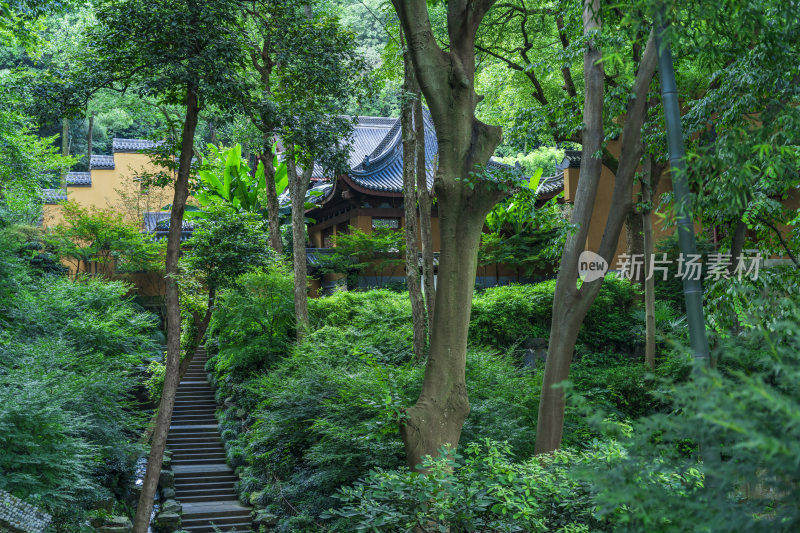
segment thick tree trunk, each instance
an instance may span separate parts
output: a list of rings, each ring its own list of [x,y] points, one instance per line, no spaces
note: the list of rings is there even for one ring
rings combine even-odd
[[[188,194],[188,182],[193,151],[193,143],[199,112],[197,90],[196,86],[188,88],[186,100],[186,112],[183,130],[178,172],[175,185],[167,244],[165,276],[166,286],[167,360],[162,394],[152,438],[148,464],[134,522],[134,533],[147,533],[156,489],[158,482],[177,389],[179,381],[181,320],[178,289],[174,275],[176,274],[179,256],[183,214]]]
[[[260,158],[264,167],[265,175],[267,199],[267,205],[269,232],[269,239],[270,245],[276,253],[282,254],[282,243],[279,218],[279,208],[277,192],[275,181],[275,174],[276,170],[273,163],[273,154],[265,148],[261,153]]]
[[[426,455],[437,456],[442,445],[457,446],[464,421],[469,411],[465,376],[467,336],[477,262],[478,245],[485,217],[504,193],[491,183],[475,178],[471,173],[488,162],[501,138],[501,128],[486,125],[475,118],[475,109],[480,99],[474,89],[474,39],[480,22],[494,1],[476,1],[448,2],[447,8],[449,52],[442,51],[434,38],[425,0],[392,0],[405,33],[416,78],[430,108],[437,133],[439,161],[435,176],[435,187],[438,203],[441,247],[435,303],[430,335],[430,352],[427,360],[422,390],[416,404],[407,411],[407,418],[401,429],[409,466],[414,470]]]
[[[294,298],[296,321],[296,334],[298,340],[302,339],[308,327],[307,284],[306,241],[305,216],[305,197],[313,168],[313,161],[307,162],[302,175],[298,175],[295,159],[294,146],[288,145],[286,153],[287,172],[292,204],[293,263],[294,269]]]
[[[425,129],[421,97],[421,95],[417,86],[417,96],[413,103],[413,113],[415,132],[417,198],[419,209],[419,217],[422,257],[422,273],[424,281],[424,292],[427,315],[428,335],[430,335],[435,309],[435,294],[433,250],[433,238],[431,220],[432,194],[427,184]]]
[[[602,161],[593,155],[601,150],[603,140],[604,68],[600,51],[591,40],[584,54],[584,77],[585,81],[584,124],[580,173],[571,223],[579,228],[568,237],[562,257],[554,295],[552,323],[539,407],[535,451],[539,453],[552,451],[560,446],[562,436],[565,401],[564,390],[553,388],[567,378],[579,329],[589,306],[576,288],[578,259],[585,245],[602,167]],[[585,35],[600,29],[600,0],[586,0],[584,4],[583,21]],[[595,293],[599,291],[599,280],[591,283],[584,283],[581,288]]]
[[[407,411],[408,418],[401,429],[410,468],[416,469],[426,455],[437,456],[440,448],[445,445],[455,448],[458,444],[463,423],[469,412],[465,373],[467,337],[473,290],[476,273],[478,244],[485,217],[474,216],[468,206],[457,201],[452,203],[440,196],[439,215],[442,247],[440,254],[438,286],[436,292],[436,312],[432,323],[429,355],[427,361],[422,391],[415,405]]]
[[[730,254],[731,252],[731,263],[729,267],[729,274],[732,275],[735,269],[743,250],[746,237],[747,226],[743,219],[740,217],[735,226],[733,233]]]
[[[585,87],[583,148],[579,178],[571,221],[578,229],[568,237],[562,256],[554,297],[551,332],[538,415],[535,453],[547,453],[560,447],[563,429],[565,401],[563,390],[555,387],[567,379],[577,336],[586,313],[599,292],[603,279],[584,284],[578,289],[578,257],[584,249],[599,183],[603,163],[593,155],[601,151],[603,138],[604,70],[600,51],[591,40],[584,55],[584,71]],[[633,180],[642,154],[641,129],[646,117],[647,92],[655,70],[656,58],[654,40],[651,34],[642,58],[627,109],[621,140],[622,147],[615,180],[611,206],[598,253],[608,262],[613,256],[625,218],[632,204]],[[584,5],[584,34],[589,34],[600,29],[600,0],[585,0]]]
[[[417,206],[415,190],[416,152],[416,143],[413,119],[413,105],[411,97],[416,91],[416,82],[408,53],[404,51],[404,91],[401,112],[401,120],[403,151],[403,182],[404,198],[406,262],[406,279],[412,311],[413,342],[415,358],[420,361],[424,358],[425,338],[425,306],[423,301],[419,270],[417,224]]]

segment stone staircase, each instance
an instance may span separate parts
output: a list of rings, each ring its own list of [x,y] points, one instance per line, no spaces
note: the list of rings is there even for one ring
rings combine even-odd
[[[240,504],[234,490],[235,474],[227,464],[214,413],[215,409],[214,395],[204,370],[207,359],[205,348],[199,348],[191,365],[178,387],[167,444],[172,453],[172,466],[175,476],[176,499],[183,505],[181,529],[193,533],[232,532],[248,532],[253,530],[250,515],[252,510]]]

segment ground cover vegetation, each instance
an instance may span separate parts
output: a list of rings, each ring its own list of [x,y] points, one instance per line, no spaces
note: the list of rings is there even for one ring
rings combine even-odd
[[[227,460],[237,470],[239,497],[277,531],[797,531],[800,310],[796,195],[798,186],[798,22],[792,1],[606,2],[383,1],[159,0],[146,5],[127,0],[77,2],[9,0],[0,9],[0,149],[0,487],[55,514],[55,529],[77,530],[108,509],[135,517],[135,532],[146,532],[177,383],[199,344],[206,343]],[[426,286],[410,275],[406,287],[350,292],[306,301],[306,197],[315,166],[331,178],[343,169],[355,114],[399,114],[402,109],[406,216],[420,206],[420,244],[412,231],[339,234],[336,251],[320,264],[323,273],[345,274],[352,290],[364,275],[415,264],[421,247]],[[687,304],[672,266],[666,283],[618,279],[581,283],[578,270],[604,165],[617,176],[599,254],[610,262],[623,227],[628,231],[627,253],[679,253],[688,243],[666,240],[654,245],[654,226],[675,227],[673,194],[653,198],[669,167],[662,88],[675,67],[690,192],[684,209],[703,226],[696,246],[707,264],[714,253],[737,258],[745,249],[786,257],[788,265],[761,270],[757,279],[727,277],[705,282],[702,310]],[[136,221],[115,212],[62,205],[67,222],[45,233],[33,226],[41,219],[42,188],[62,188],[66,170],[85,170],[92,153],[107,153],[114,135],[168,140],[158,150],[168,172],[141,177],[143,189],[175,182],[168,248],[140,232]],[[165,360],[155,318],[131,303],[127,285],[104,278],[142,270],[167,274],[168,355]],[[436,293],[424,219],[431,202],[418,155],[423,102],[430,112],[438,137],[433,196],[441,227]],[[580,181],[571,203],[538,201],[537,179],[561,172],[556,165],[567,149],[581,150]],[[475,290],[476,266],[501,263],[516,268],[518,279],[557,277],[537,283]],[[150,467],[138,507],[128,496],[133,461],[150,446]],[[183,211],[190,191],[196,196],[194,236],[180,245]],[[712,349],[707,364],[691,361],[698,328]],[[704,311],[706,320],[688,336],[687,312]],[[485,172],[493,153],[516,170]],[[143,390],[160,406],[149,428]],[[288,187],[293,206],[280,212],[276,197]],[[93,275],[63,276],[68,263]]]
[[[147,423],[146,399],[141,384],[147,362],[161,357],[157,318],[134,304],[127,296],[130,287],[124,283],[86,277],[73,281],[63,276],[60,265],[42,252],[35,232],[6,226],[0,230],[0,420],[0,487],[52,514],[56,531],[79,531],[88,515],[102,509],[124,515],[130,508],[135,462],[144,449],[139,437]]]

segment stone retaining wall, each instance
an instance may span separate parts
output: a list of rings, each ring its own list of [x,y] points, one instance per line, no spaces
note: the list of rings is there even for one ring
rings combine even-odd
[[[50,515],[39,510],[35,507],[14,496],[7,492],[0,490],[0,530],[7,529],[15,533],[36,533],[43,532],[49,524],[52,518]]]

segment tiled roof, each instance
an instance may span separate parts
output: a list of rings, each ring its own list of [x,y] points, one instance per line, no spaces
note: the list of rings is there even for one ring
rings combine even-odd
[[[169,230],[160,230],[155,232],[154,233],[154,237],[156,241],[160,241],[168,238]],[[188,240],[192,237],[192,230],[182,231],[180,237],[180,242],[184,242]]]
[[[69,172],[66,176],[66,184],[69,186],[90,186],[92,185],[90,172]]]
[[[67,200],[67,194],[65,190],[61,189],[42,189],[42,200],[47,204],[56,204],[59,202]]]
[[[549,198],[559,193],[564,187],[564,177],[562,172],[553,176],[541,178],[537,192],[537,196],[541,198]]]
[[[566,150],[564,158],[561,163],[557,167],[557,169],[562,170],[569,168],[580,168],[581,156],[581,150]]]
[[[113,155],[92,155],[91,160],[91,169],[114,169],[115,165]]]
[[[384,132],[383,138],[377,143],[371,153],[363,155],[360,161],[351,169],[349,176],[352,181],[365,189],[379,191],[400,193],[403,189],[403,182],[402,169],[403,165],[402,152],[402,137],[400,119],[391,119],[394,121],[390,129]],[[426,172],[428,187],[433,186],[433,162],[437,152],[437,142],[434,126],[429,113],[425,110],[424,116]]]
[[[363,161],[365,156],[372,154],[376,149],[387,137],[387,135],[396,123],[399,124],[399,118],[383,117],[359,116],[353,130],[351,150],[349,156],[349,164],[350,168],[354,168]],[[315,165],[313,174],[313,178],[322,178],[325,174],[324,170],[319,165]]]
[[[160,143],[150,140],[114,138],[112,144],[112,148],[113,152],[137,152],[155,147]]]
[[[169,211],[160,211],[158,212],[149,212],[145,213],[143,218],[144,225],[144,229],[149,232],[158,231],[168,232],[171,214]],[[194,229],[194,223],[192,220],[182,219],[182,229],[186,231],[190,231]]]

